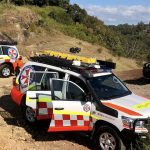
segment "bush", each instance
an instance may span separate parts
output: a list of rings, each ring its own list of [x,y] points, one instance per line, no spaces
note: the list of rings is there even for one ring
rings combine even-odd
[[[30,32],[35,32],[37,28],[38,27],[34,24],[36,23],[31,23],[29,29]]]
[[[52,11],[47,15],[52,18],[58,22],[64,24],[70,25],[74,23],[72,19],[65,11],[61,11],[57,12],[58,11]]]
[[[103,49],[101,47],[97,49],[98,53],[102,53]]]

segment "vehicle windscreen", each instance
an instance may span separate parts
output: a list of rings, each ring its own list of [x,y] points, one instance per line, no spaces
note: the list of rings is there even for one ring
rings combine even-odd
[[[111,74],[111,75],[100,76],[98,77],[94,77],[90,79],[89,78],[89,82],[94,91],[99,99],[104,100],[109,100],[115,98],[117,98],[131,94],[131,90],[130,92],[127,88],[115,75]]]

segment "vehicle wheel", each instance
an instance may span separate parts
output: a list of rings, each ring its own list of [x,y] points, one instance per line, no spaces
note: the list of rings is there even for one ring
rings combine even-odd
[[[30,107],[27,106],[23,108],[22,107],[23,115],[26,121],[30,124],[35,124],[37,120],[36,119],[36,115],[34,110]]]
[[[101,127],[100,127],[95,136],[96,149],[101,150],[121,150],[125,149],[125,148],[120,137],[119,137],[117,133],[114,129],[107,126],[103,126]]]
[[[12,71],[12,70],[11,66],[10,66],[6,64],[5,64],[1,66],[0,67],[0,75],[3,77],[7,78],[11,75]]]

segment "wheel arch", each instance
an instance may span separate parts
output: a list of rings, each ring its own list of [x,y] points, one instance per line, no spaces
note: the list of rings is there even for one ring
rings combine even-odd
[[[97,131],[99,127],[103,126],[107,126],[113,128],[121,138],[121,133],[117,127],[110,123],[106,121],[102,120],[98,120],[95,124],[93,129],[94,129],[92,134],[92,138],[95,136],[96,132]]]
[[[10,71],[14,72],[14,68],[12,63],[10,62],[5,62],[1,64],[0,65],[0,66],[5,65],[9,65],[10,66],[12,70]]]

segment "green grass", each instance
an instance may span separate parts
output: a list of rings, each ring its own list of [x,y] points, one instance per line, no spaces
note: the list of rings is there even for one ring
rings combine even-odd
[[[53,19],[54,18],[49,17],[49,13],[51,12],[55,12],[55,14],[65,14],[64,11],[64,9],[57,7],[53,6],[49,6],[47,7],[42,8],[38,7],[30,7],[31,9],[39,15],[39,19],[43,22],[43,28],[47,30],[48,31],[57,30],[64,33],[66,35],[77,38],[82,40],[87,41],[93,44],[94,43],[99,43],[99,38],[91,33],[89,29],[85,26],[82,24],[76,24],[73,22],[67,23],[67,24],[60,21],[60,22]],[[61,19],[61,16],[60,17]],[[58,19],[59,21],[59,18]]]
[[[6,10],[12,9],[16,10],[16,6],[11,4],[12,5],[0,2],[0,14],[1,14]]]

